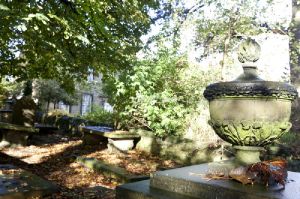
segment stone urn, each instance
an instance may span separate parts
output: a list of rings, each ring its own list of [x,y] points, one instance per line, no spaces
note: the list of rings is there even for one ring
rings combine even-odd
[[[210,119],[209,123],[220,138],[232,144],[236,150],[236,161],[240,164],[245,165],[255,163],[260,161],[259,157],[260,153],[264,148],[263,147],[273,142],[284,134],[288,132],[292,125],[289,121],[291,113],[291,103],[298,95],[296,89],[288,83],[262,80],[257,74],[257,67],[255,63],[259,58],[260,54],[260,45],[252,39],[248,39],[239,46],[238,58],[243,66],[244,73],[233,81],[215,83],[208,86],[204,92],[204,96],[209,102]]]

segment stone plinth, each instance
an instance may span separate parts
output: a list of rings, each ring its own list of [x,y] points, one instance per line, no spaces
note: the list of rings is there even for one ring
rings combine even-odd
[[[108,147],[111,148],[110,146],[112,146],[118,150],[122,151],[120,152],[125,152],[132,149],[134,146],[134,141],[139,139],[140,137],[141,136],[133,132],[114,130],[113,129],[108,127],[94,126],[84,126],[86,127],[81,127],[81,131],[83,132],[84,136],[84,143],[87,144],[98,144],[101,142],[108,142]]]
[[[213,199],[217,198],[228,199],[240,198],[247,199],[294,199],[300,196],[300,173],[292,172],[288,172],[288,182],[284,188],[279,185],[268,187],[259,184],[251,185],[242,185],[241,183],[231,180],[211,180],[209,181],[203,178],[209,169],[210,169],[209,164],[201,164],[192,166],[158,172],[153,175],[150,180],[135,183],[127,184],[117,187],[117,199],[125,198],[130,199],[163,198],[186,198]]]
[[[0,122],[0,134],[2,135],[0,144],[0,148],[8,146],[26,146],[28,143],[28,139],[30,136],[39,132],[39,130],[32,127],[28,127],[19,125],[12,124]]]
[[[125,152],[132,149],[134,145],[134,140],[132,139],[114,139],[108,138],[108,143],[112,145],[117,148],[117,149],[121,151],[125,151]]]

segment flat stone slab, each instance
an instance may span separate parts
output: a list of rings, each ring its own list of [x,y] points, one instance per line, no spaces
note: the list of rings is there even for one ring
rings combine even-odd
[[[148,176],[135,175],[131,173],[130,173],[126,170],[125,169],[114,165],[108,164],[102,161],[95,159],[96,158],[91,158],[77,157],[77,159],[76,161],[86,167],[94,170],[95,171],[100,172],[104,175],[108,177],[116,179],[122,182],[123,183],[133,182],[147,179],[150,177]]]
[[[1,129],[14,131],[19,132],[37,133],[39,132],[39,130],[32,127],[29,127],[18,125],[7,123],[0,122],[0,131]]]
[[[152,175],[149,182],[149,188],[142,190],[133,187],[138,187],[139,183],[133,185],[131,184],[122,185],[117,190],[117,198],[123,198],[119,194],[126,194],[126,190],[131,193],[136,193],[130,195],[145,195],[139,198],[161,198],[154,195],[158,189],[159,190],[172,194],[184,195],[188,198],[211,199],[219,198],[226,199],[233,199],[237,198],[250,199],[293,199],[300,198],[300,173],[292,172],[288,172],[288,182],[284,189],[281,185],[277,185],[268,187],[259,184],[249,185],[243,185],[240,183],[233,180],[207,180],[203,178],[210,169],[209,164],[201,164],[192,166],[157,172]],[[127,197],[129,199],[136,198],[138,197]],[[173,197],[165,197],[170,199]]]
[[[209,164],[200,164],[202,165],[197,165],[170,170],[155,173],[151,179],[151,186],[169,191],[174,192],[205,199],[214,198],[218,198],[229,199],[237,197],[247,198],[266,199],[294,199],[300,196],[300,173],[288,172],[288,182],[283,190],[282,185],[277,185],[268,187],[258,184],[252,185],[242,185],[241,183],[231,180],[212,180],[208,181],[200,176],[206,174],[210,169]]]
[[[47,132],[55,130],[58,130],[58,127],[52,125],[44,124],[36,124],[35,123],[34,128],[39,129],[39,132]]]
[[[150,180],[144,180],[138,182],[130,183],[119,186],[116,189],[116,199],[195,199],[194,197],[190,197],[188,196],[175,193],[169,192],[159,189],[157,189],[150,187]],[[234,199],[236,198],[231,198]]]
[[[18,168],[12,165],[0,165],[0,198],[6,199],[37,198],[41,198],[52,194],[58,192],[58,187],[50,182],[43,179],[27,171]]]
[[[107,138],[116,139],[123,139],[134,138],[138,138],[141,136],[137,134],[132,132],[125,131],[115,130],[109,127],[93,126],[83,126],[85,127],[81,127],[81,129],[84,133],[88,133],[102,136]]]

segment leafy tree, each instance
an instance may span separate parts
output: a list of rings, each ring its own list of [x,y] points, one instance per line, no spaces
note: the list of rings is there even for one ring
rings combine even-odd
[[[290,35],[290,46],[291,66],[291,75],[293,83],[299,84],[300,68],[300,21],[299,17],[295,16],[298,14],[296,13],[300,13],[300,0],[293,0],[293,10],[294,10],[292,23],[290,29],[289,33]]]
[[[157,7],[159,1],[153,0],[134,0],[124,1],[114,0],[92,1],[78,0],[74,1],[70,0],[52,0],[48,1],[44,0],[18,1],[13,0],[11,1],[1,1],[0,6],[0,75],[11,75],[22,80],[37,78],[56,79],[67,84],[75,78],[86,78],[89,68],[93,67],[96,70],[103,72],[128,66],[128,59],[140,49],[140,36],[146,33],[149,28],[151,21],[148,11]]]
[[[0,82],[0,101],[4,99],[6,99],[10,97],[15,97],[21,95],[24,87],[24,82],[16,82],[7,78],[2,78]]]
[[[56,104],[61,101],[65,103],[66,104],[72,104],[77,103],[78,99],[76,92],[74,93],[70,93],[68,92],[63,88],[61,86],[57,81],[53,80],[42,80],[40,79],[35,82],[36,93],[35,98],[37,98],[39,103],[41,104],[46,103],[47,105],[47,111],[49,110],[49,106],[50,102]]]
[[[193,3],[186,1],[173,1],[169,0],[169,4],[171,12],[168,12],[167,20],[160,21],[159,27],[160,29],[159,33],[150,37],[147,44],[153,49],[161,42],[166,42],[182,51],[186,50],[187,47],[180,49],[182,39],[184,40],[189,43],[188,48],[195,48],[199,53],[197,59],[200,61],[214,54],[222,54],[223,58],[220,63],[221,69],[218,79],[223,79],[223,69],[228,66],[231,62],[229,55],[241,40],[246,38],[255,36],[261,33],[272,32],[282,34],[287,34],[287,23],[279,23],[272,19],[269,8],[273,6],[276,2],[272,0],[263,0],[259,1],[247,0],[198,0]],[[186,29],[186,27],[192,27],[190,29],[189,38],[182,38],[182,34]]]
[[[28,81],[24,82],[23,95],[24,96],[32,96],[32,81],[30,80],[26,80]]]
[[[236,45],[241,39],[256,35],[260,33],[271,31],[287,31],[279,24],[267,23],[264,15],[266,7],[270,6],[270,1],[231,0],[227,1],[219,0],[197,0],[193,6],[187,6],[185,1],[171,1],[165,1],[165,8],[156,22],[157,27],[160,29],[159,33],[149,37],[144,50],[144,59],[136,61],[132,61],[133,68],[124,70],[117,75],[107,75],[105,78],[106,82],[105,91],[110,97],[110,101],[114,106],[114,110],[119,113],[119,120],[122,126],[128,128],[135,127],[140,127],[152,130],[159,136],[165,136],[169,134],[177,134],[185,126],[189,116],[193,117],[193,113],[203,111],[202,93],[207,84],[221,79],[223,67],[228,63],[228,54]],[[182,42],[181,32],[188,25],[194,26],[194,38],[191,43],[194,47],[202,50],[199,57],[200,61],[214,53],[219,53],[223,54],[222,68],[215,69],[208,68],[206,70],[201,70],[189,63],[184,55],[186,49],[181,49]],[[164,19],[160,21],[160,16]],[[167,48],[160,46],[168,46]]]
[[[8,90],[6,86],[6,82],[2,80],[0,83],[0,107],[2,106],[3,100],[5,100],[7,98],[8,94]]]

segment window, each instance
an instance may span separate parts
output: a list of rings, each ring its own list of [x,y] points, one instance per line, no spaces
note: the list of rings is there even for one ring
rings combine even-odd
[[[61,100],[58,104],[58,108],[67,112],[69,112],[70,108],[70,106],[66,104],[64,104]]]
[[[92,104],[93,96],[90,94],[83,94],[82,96],[81,111],[81,115],[83,115],[89,112],[91,112]]]
[[[93,69],[89,69],[88,72],[89,70],[89,74],[87,78],[87,81],[90,82],[94,81],[94,73]]]

